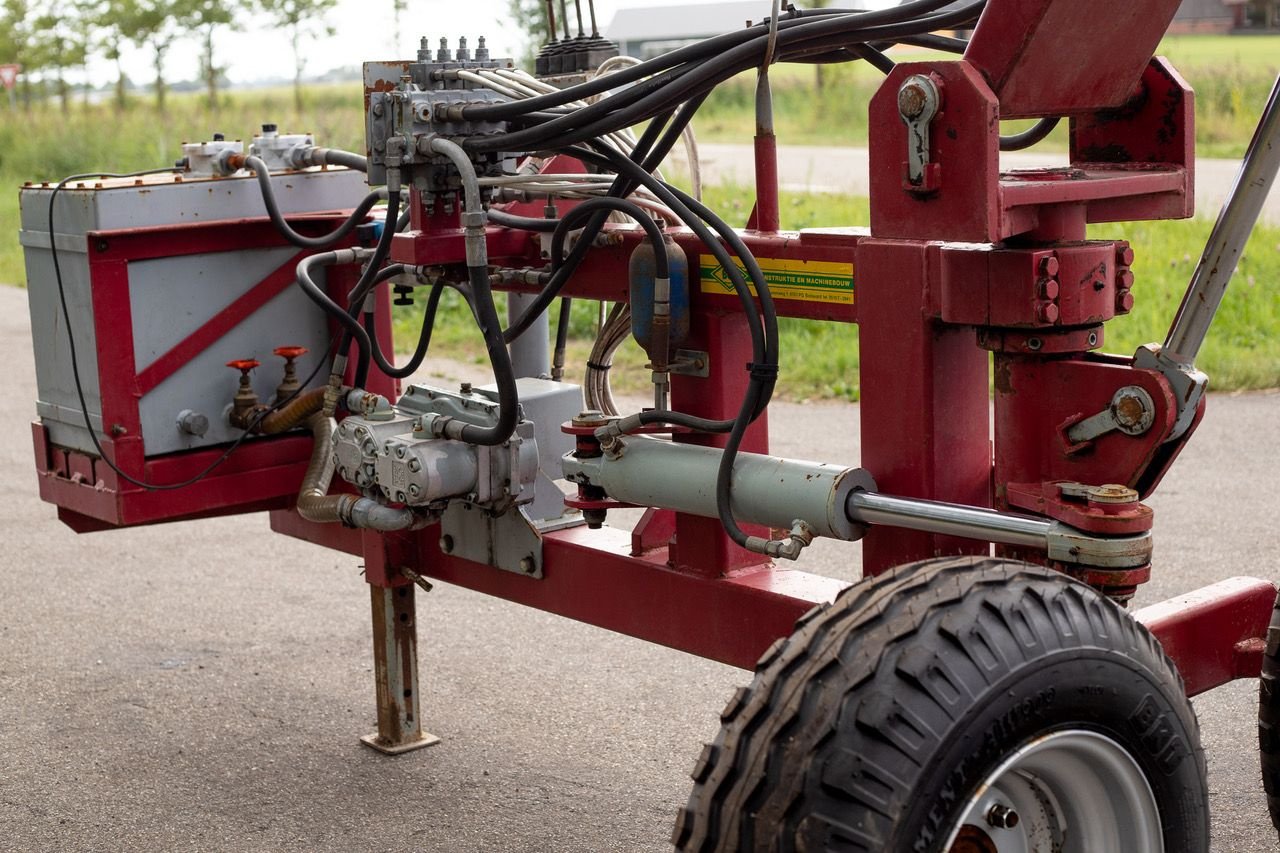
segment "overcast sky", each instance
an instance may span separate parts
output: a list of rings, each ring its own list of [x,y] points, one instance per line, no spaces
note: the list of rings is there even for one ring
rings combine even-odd
[[[430,36],[434,42],[446,35],[454,45],[458,36],[466,35],[471,46],[479,35],[486,36],[493,56],[511,55],[522,41],[520,23],[509,20],[507,0],[408,0],[402,19],[402,45],[392,45],[392,0],[340,0],[326,21],[336,29],[336,36],[307,41],[306,74],[319,74],[336,67],[358,66],[367,59],[391,59],[411,56],[420,35]],[[293,58],[284,33],[267,30],[261,15],[253,14],[244,16],[244,28],[239,32],[223,29],[215,39],[215,57],[234,83],[281,77],[292,78]],[[199,47],[194,39],[175,45],[166,62],[166,79],[174,81],[197,78],[199,71]],[[687,4],[692,0],[596,0],[597,17],[602,30],[619,7]],[[125,60],[126,74],[136,82],[149,82],[154,76],[149,51],[127,50]],[[100,60],[91,68],[97,83],[114,78],[113,66]],[[768,14],[771,0],[761,0],[761,18]],[[588,4],[583,0],[584,20]]]
[[[494,57],[512,55],[522,42],[520,23],[509,19],[507,0],[407,0],[402,19],[402,45],[392,45],[392,0],[340,0],[326,21],[335,28],[337,35],[306,41],[306,74],[313,75],[344,66],[358,67],[364,60],[411,57],[420,36],[430,36],[434,42],[446,35],[454,45],[458,36],[466,36],[470,45],[484,34]],[[226,69],[233,84],[293,76],[293,59],[285,33],[268,30],[260,14],[245,14],[240,32],[224,28],[215,38],[215,58]],[[193,39],[180,42],[171,50],[166,62],[166,79],[172,81],[195,79],[199,73],[199,44]],[[603,31],[618,8],[681,5],[716,0],[596,0],[597,19]],[[146,51],[127,49],[124,62],[126,73],[134,82],[147,83],[155,77],[150,53]],[[90,67],[96,84],[115,78],[113,65],[99,59]],[[759,0],[761,18],[768,16],[771,0]],[[897,0],[876,0],[875,5],[890,5]],[[587,14],[587,0],[582,0],[584,20]],[[574,2],[569,0],[571,19]]]

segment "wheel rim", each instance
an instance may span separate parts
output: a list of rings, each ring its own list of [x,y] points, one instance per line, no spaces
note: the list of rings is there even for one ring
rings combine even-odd
[[[1164,853],[1158,806],[1148,781],[1131,755],[1113,739],[1092,731],[1067,729],[1038,738],[1013,754],[978,786],[942,849],[955,853]]]

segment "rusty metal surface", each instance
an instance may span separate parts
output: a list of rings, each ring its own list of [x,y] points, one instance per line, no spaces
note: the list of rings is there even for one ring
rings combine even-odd
[[[389,588],[369,585],[372,617],[374,675],[378,726],[375,733],[361,737],[361,742],[377,751],[394,755],[434,745],[441,739],[422,730],[420,711],[415,590],[413,584]]]

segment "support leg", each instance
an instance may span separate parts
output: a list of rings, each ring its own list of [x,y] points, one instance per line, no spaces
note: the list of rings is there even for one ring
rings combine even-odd
[[[394,755],[435,744],[440,738],[422,731],[419,710],[415,590],[413,586],[383,587],[370,585],[374,650],[374,662],[378,723],[378,732],[360,738],[366,745],[385,754]]]

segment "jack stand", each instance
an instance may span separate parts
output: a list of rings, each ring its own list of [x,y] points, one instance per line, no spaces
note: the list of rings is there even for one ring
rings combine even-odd
[[[414,586],[382,587],[370,585],[374,647],[374,664],[378,718],[378,732],[361,737],[362,743],[384,754],[395,755],[440,743],[440,738],[422,731],[419,712],[415,592]]]

